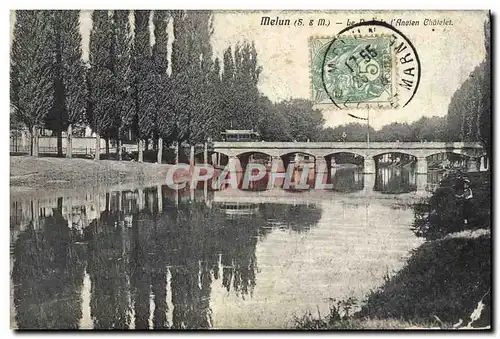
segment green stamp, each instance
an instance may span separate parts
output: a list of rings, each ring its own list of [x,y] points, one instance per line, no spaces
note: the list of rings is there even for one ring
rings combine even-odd
[[[394,81],[394,70],[391,40],[389,36],[373,36],[367,37],[343,36],[336,38],[314,38],[310,39],[311,63],[312,99],[317,104],[334,104],[340,108],[349,108],[373,106],[377,107],[396,106],[397,93]]]

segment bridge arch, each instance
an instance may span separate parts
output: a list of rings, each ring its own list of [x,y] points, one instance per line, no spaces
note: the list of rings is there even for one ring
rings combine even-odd
[[[349,150],[333,150],[333,151],[323,155],[323,158],[328,162],[334,163],[333,161],[338,164],[345,163],[360,165],[363,165],[366,155],[361,154],[361,153]]]
[[[274,156],[268,152],[264,151],[266,150],[261,150],[257,149],[255,150],[243,150],[240,152],[234,153],[233,156],[235,156],[239,158],[245,157],[253,155],[264,155],[270,157]]]
[[[296,154],[300,154],[312,157],[315,159],[319,158],[317,157],[319,156],[310,150],[299,150],[301,149],[293,150],[288,149],[281,152],[278,155],[278,157],[282,158],[291,155]]]
[[[396,149],[394,150],[380,150],[371,154],[370,154],[373,159],[378,158],[386,154],[401,154],[408,155],[417,158],[423,157],[421,153],[417,151],[409,150]]]

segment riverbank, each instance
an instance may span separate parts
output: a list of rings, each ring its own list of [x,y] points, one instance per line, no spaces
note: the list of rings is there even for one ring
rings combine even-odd
[[[462,328],[477,328],[486,329],[491,327],[491,242],[490,185],[489,172],[479,175],[468,175],[474,193],[473,208],[469,224],[464,223],[460,205],[455,202],[455,194],[446,181],[442,182],[442,189],[431,197],[431,205],[432,213],[423,219],[419,212],[413,231],[428,240],[413,251],[404,268],[393,275],[385,277],[383,285],[378,289],[369,293],[363,300],[351,301],[342,301],[331,309],[330,314],[325,317],[315,317],[308,314],[296,320],[296,328],[303,329],[402,329],[427,328],[441,329]],[[356,312],[347,312],[356,307]],[[452,183],[454,177],[448,177]]]
[[[71,159],[50,157],[10,156],[10,184],[11,194],[20,194],[43,190],[63,190],[97,188],[101,186],[109,186],[133,183],[140,185],[156,184],[165,182],[167,172],[171,165],[165,164],[141,163],[126,161],[100,160],[99,161],[75,158]]]
[[[463,232],[425,243],[415,250],[404,268],[392,277],[387,277],[384,285],[379,289],[370,293],[359,311],[350,316],[345,316],[343,309],[333,309],[330,315],[320,319],[307,315],[297,321],[297,327],[303,329],[377,329],[442,328],[464,327],[468,325],[483,328],[491,324],[490,306],[491,302],[491,238],[489,230],[470,232]],[[471,323],[471,316],[475,314],[479,316]],[[478,302],[482,304],[482,310],[478,310]]]

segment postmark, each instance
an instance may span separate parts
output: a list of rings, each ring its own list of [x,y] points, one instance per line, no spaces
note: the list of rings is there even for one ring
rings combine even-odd
[[[333,105],[339,109],[362,108],[397,108],[406,106],[414,97],[419,85],[421,72],[420,62],[417,51],[409,39],[398,30],[385,22],[375,21],[369,21],[356,24],[341,31],[334,37],[314,37],[310,39],[312,100],[317,104],[324,104]]]

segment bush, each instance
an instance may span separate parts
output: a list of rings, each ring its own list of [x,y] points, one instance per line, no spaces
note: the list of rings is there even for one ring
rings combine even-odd
[[[491,228],[491,187],[489,179],[489,173],[484,172],[480,173],[467,174],[474,197],[470,201],[470,210],[467,224],[464,223],[464,200],[455,196],[461,193],[461,188],[455,184],[465,175],[457,171],[449,174],[442,180],[439,187],[430,198],[422,201],[414,205],[415,219],[413,226],[413,230],[417,236],[425,237],[427,239],[439,239],[447,234],[469,229]]]
[[[491,317],[490,313],[491,297],[490,289],[491,283],[491,236],[481,236],[476,238],[456,238],[432,241],[424,244],[414,251],[406,266],[386,283],[381,289],[370,294],[361,310],[356,316],[360,317],[381,318],[399,318],[407,321],[428,322],[433,320],[435,315],[448,324],[456,323],[461,318],[466,325],[471,314],[476,307],[479,300],[483,301],[486,305],[479,320],[472,324],[477,327],[491,324]]]

